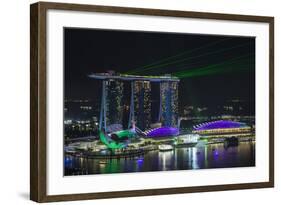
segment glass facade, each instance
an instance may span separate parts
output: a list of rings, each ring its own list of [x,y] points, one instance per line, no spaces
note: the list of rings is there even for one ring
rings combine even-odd
[[[122,116],[123,112],[122,108],[123,88],[123,82],[118,80],[114,80],[109,79],[109,80],[103,80],[102,97],[101,107],[100,118],[100,129],[102,128],[109,132],[114,131],[110,129],[112,128],[116,128],[117,127],[122,129]]]
[[[142,130],[145,130],[150,128],[151,120],[151,83],[148,81],[135,81],[134,84],[134,93],[133,91],[134,99],[134,115],[136,123],[136,126]]]
[[[161,82],[160,87],[160,107],[159,116],[160,120],[164,126],[175,127],[177,127],[178,115],[178,82],[172,82],[166,81],[168,82]]]

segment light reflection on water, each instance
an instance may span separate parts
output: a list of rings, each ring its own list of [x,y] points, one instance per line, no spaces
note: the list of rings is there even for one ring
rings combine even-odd
[[[241,167],[255,166],[255,142],[240,142],[238,146],[226,148],[223,143],[205,145],[200,143],[193,147],[189,147],[177,148],[171,151],[166,151],[162,152],[156,151],[152,151],[144,155],[144,156],[132,159],[115,159],[109,160],[75,158],[68,155],[65,159],[65,175],[71,175],[90,174],[113,173],[135,172],[156,171],[179,170],[214,168]]]

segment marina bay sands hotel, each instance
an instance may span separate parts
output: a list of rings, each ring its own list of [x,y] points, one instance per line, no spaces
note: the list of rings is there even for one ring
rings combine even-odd
[[[130,87],[130,100],[129,113],[128,128],[132,127],[131,123],[135,122],[137,127],[143,131],[151,128],[152,120],[151,104],[152,94],[151,90],[152,84],[158,84],[159,89],[159,101],[158,114],[157,116],[159,125],[171,127],[177,127],[178,117],[178,89],[179,79],[168,74],[160,76],[142,76],[132,75],[116,74],[113,72],[101,73],[96,73],[89,75],[90,78],[100,80],[102,84],[100,113],[99,122],[99,129],[103,129],[106,131],[110,131],[110,126],[115,125],[122,125],[123,111],[124,84],[127,83]]]

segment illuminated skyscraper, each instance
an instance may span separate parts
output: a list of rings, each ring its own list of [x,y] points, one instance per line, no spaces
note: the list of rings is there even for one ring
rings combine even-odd
[[[123,88],[123,82],[119,80],[108,79],[103,81],[102,104],[101,102],[100,124],[100,128],[104,127],[107,131],[108,126],[116,124],[122,125],[122,116],[123,112],[122,108]]]
[[[134,95],[134,119],[136,122],[136,126],[142,130],[145,130],[149,128],[151,123],[151,86],[150,81],[134,81],[133,93]]]
[[[177,126],[178,114],[178,82],[174,81],[167,81],[165,82],[161,82],[160,85],[160,102],[159,121],[163,123],[161,124],[164,126],[176,127]]]
[[[122,107],[123,87],[123,82],[118,80],[111,80],[107,81],[107,107],[108,105],[107,113],[108,125],[115,124],[122,124],[122,112],[123,114]]]

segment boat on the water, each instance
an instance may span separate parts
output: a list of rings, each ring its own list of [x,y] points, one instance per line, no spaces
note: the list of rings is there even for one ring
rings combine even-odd
[[[181,134],[183,135],[178,135],[175,139],[174,146],[177,147],[190,147],[194,146],[198,143],[200,136],[197,134]]]
[[[172,145],[164,144],[160,144],[162,145],[158,145],[159,152],[160,151],[169,151],[173,150],[173,146]]]

